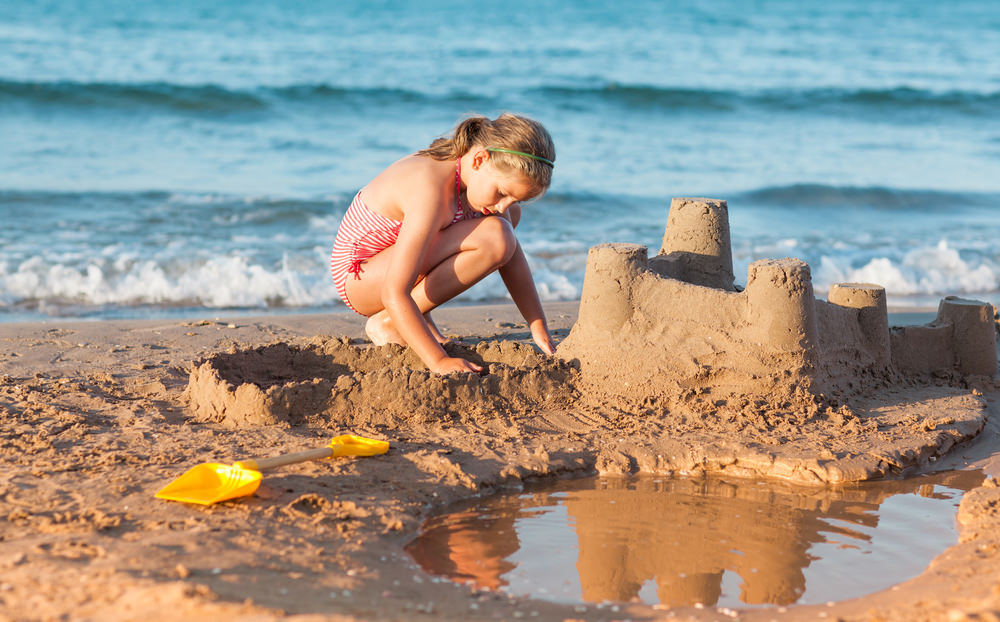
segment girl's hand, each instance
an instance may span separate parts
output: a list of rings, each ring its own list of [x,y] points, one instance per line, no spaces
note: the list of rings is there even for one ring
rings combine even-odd
[[[471,362],[461,358],[446,357],[436,362],[434,365],[430,366],[431,371],[441,375],[458,372],[464,372],[479,373],[482,371],[482,367]]]
[[[552,341],[546,326],[545,326],[543,322],[534,322],[531,327],[531,331],[532,337],[536,345],[546,354],[551,355],[555,353],[555,346]]]

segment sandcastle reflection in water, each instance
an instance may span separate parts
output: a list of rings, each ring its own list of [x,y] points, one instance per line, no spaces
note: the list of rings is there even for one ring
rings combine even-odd
[[[560,482],[554,487],[487,499],[431,519],[406,550],[427,572],[481,587],[566,603],[640,600],[647,603],[677,606],[697,604],[734,606],[823,602],[851,598],[884,589],[919,574],[931,559],[957,540],[953,521],[961,494],[985,480],[980,471],[954,471],[893,481],[871,482],[834,489],[802,489],[774,482],[645,478],[594,478]]]

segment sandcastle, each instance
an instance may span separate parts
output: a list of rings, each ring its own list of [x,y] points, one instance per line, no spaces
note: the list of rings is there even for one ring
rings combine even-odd
[[[517,445],[523,473],[547,474],[592,469],[600,473],[719,473],[741,477],[771,477],[811,484],[867,480],[926,463],[979,433],[986,421],[986,404],[976,387],[989,385],[997,370],[996,338],[991,305],[951,297],[942,300],[936,320],[926,325],[889,328],[885,289],[871,284],[836,284],[825,301],[815,299],[808,265],[794,258],[754,261],[744,290],[734,285],[726,202],[708,199],[674,199],[660,253],[649,258],[646,247],[633,244],[601,244],[590,249],[578,319],[554,358],[540,354],[533,346],[510,339],[448,345],[448,352],[489,366],[489,374],[433,375],[409,349],[399,346],[374,347],[351,339],[318,336],[307,343],[278,343],[217,353],[193,364],[186,393],[196,417],[234,427],[273,425],[386,430],[416,438],[431,429],[459,429],[485,443]]]
[[[659,253],[649,258],[646,246],[634,244],[600,244],[590,249],[577,324],[558,350],[563,358],[579,362],[582,377],[589,385],[627,400],[648,401],[657,397],[699,394],[723,401],[735,395],[764,397],[771,406],[799,398],[851,395],[873,385],[928,375],[955,377],[994,376],[998,370],[993,308],[987,303],[951,297],[941,300],[936,320],[926,325],[889,328],[885,288],[869,283],[843,283],[832,286],[827,302],[815,298],[808,264],[793,258],[759,260],[750,265],[744,291],[734,286],[727,204],[723,199],[674,198]]]

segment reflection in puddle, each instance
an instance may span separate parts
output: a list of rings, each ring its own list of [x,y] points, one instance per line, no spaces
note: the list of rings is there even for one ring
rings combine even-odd
[[[430,519],[406,551],[428,572],[477,586],[566,603],[640,600],[648,604],[734,606],[823,602],[851,598],[878,591],[919,574],[933,558],[957,540],[953,518],[962,493],[979,485],[986,477],[979,471],[954,471],[900,480],[857,484],[834,489],[808,489],[772,482],[708,479],[650,478],[594,478],[566,481],[520,493],[472,502],[451,513]]]

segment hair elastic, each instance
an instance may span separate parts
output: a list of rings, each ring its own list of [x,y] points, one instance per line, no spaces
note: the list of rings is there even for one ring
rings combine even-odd
[[[554,162],[546,158],[533,154],[504,148],[488,147],[485,149],[489,152],[498,152],[517,155],[537,160],[544,163],[553,168],[554,168]]]

